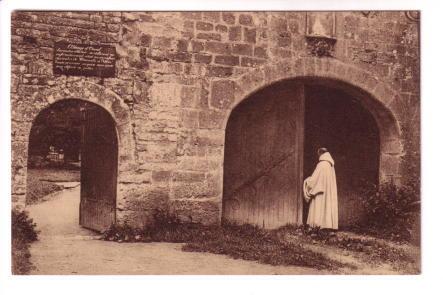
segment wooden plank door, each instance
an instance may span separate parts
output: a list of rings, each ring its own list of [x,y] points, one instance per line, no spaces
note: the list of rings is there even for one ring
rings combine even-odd
[[[83,227],[99,231],[103,231],[115,222],[116,198],[117,160],[118,154],[117,141],[114,121],[106,111],[96,106],[89,106],[84,111],[83,117],[84,126],[83,124],[81,159],[81,190],[80,213],[80,223]]]
[[[302,196],[304,124],[304,86],[293,82],[284,82],[269,87],[255,94],[237,107],[231,114],[226,132],[224,168],[223,218],[238,223],[246,223],[258,225],[265,228],[274,228],[288,224],[301,224],[303,203]]]

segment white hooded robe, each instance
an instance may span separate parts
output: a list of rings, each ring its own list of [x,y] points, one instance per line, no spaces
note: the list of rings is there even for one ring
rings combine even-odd
[[[304,196],[306,201],[310,201],[308,218],[307,219],[307,224],[313,227],[327,228],[332,229],[338,229],[338,208],[337,191],[336,178],[334,166],[334,162],[329,152],[325,152],[320,156],[319,161],[313,174],[304,181]]]

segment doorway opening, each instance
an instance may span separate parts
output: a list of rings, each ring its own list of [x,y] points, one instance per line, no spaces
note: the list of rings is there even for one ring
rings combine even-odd
[[[68,99],[57,102],[42,110],[34,120],[29,137],[26,204],[30,204],[43,202],[47,199],[49,194],[59,191],[69,191],[71,197],[78,189],[78,202],[73,202],[79,206],[71,210],[77,210],[78,222],[83,227],[101,232],[115,222],[116,195],[117,187],[118,144],[115,124],[114,120],[106,110],[96,104],[81,100],[73,99]]]
[[[359,194],[368,183],[378,183],[379,177],[380,147],[380,137],[377,124],[371,113],[355,98],[344,91],[324,86],[307,84],[305,88],[305,104],[304,169],[303,174],[305,178],[311,175],[318,161],[316,152],[319,147],[327,147],[335,162],[338,195],[339,221],[340,226],[353,225],[365,217],[359,198]],[[307,218],[307,207],[305,202],[304,207],[304,218]]]
[[[379,128],[373,115],[362,102],[360,98],[334,85],[317,83],[307,80],[286,80],[272,84],[252,94],[233,109],[226,127],[224,165],[222,218],[237,223],[248,223],[267,228],[274,228],[288,224],[300,224],[306,221],[307,213],[302,196],[302,181],[312,173],[318,161],[315,150],[323,146],[329,149],[336,163],[336,168],[339,204],[339,225],[344,226],[352,224],[364,218],[362,208],[358,200],[358,193],[365,182],[377,183],[379,178],[380,146]]]

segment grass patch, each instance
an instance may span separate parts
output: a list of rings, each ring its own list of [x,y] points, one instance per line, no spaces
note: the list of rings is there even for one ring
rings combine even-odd
[[[236,259],[251,260],[273,265],[290,265],[314,268],[316,269],[335,270],[345,267],[353,268],[352,266],[332,260],[321,254],[305,248],[301,244],[295,245],[282,239],[277,230],[267,231],[254,226],[248,225],[236,226],[238,225],[224,225],[217,230],[208,234],[201,235],[196,239],[182,246],[184,251],[199,252],[208,252],[218,254],[224,254]]]
[[[373,264],[390,263],[395,269],[399,269],[407,267],[416,263],[415,259],[402,249],[395,247],[393,247],[384,241],[373,238],[364,238],[347,236],[346,233],[331,234],[330,232],[324,231],[317,228],[312,228],[304,226],[286,226],[279,229],[282,234],[289,234],[297,237],[307,243],[323,244],[335,247],[356,253],[365,254],[361,256],[366,263]]]
[[[25,211],[20,211],[13,209],[11,214],[12,244],[12,273],[15,275],[19,275],[28,274],[33,267],[32,263],[30,261],[31,254],[30,256],[29,248],[30,244],[38,239],[38,233],[35,229],[36,225],[33,220],[28,217],[28,213]]]
[[[32,176],[34,178],[45,181],[56,182],[80,182],[80,171],[78,168],[74,169],[69,169],[45,168],[40,169],[28,169],[28,176]]]
[[[182,223],[175,217],[158,211],[154,216],[154,222],[143,229],[135,229],[126,224],[113,226],[103,234],[102,239],[110,241],[125,242],[161,242],[184,243],[182,250],[189,252],[204,252],[227,255],[235,259],[239,259],[257,261],[265,264],[309,267],[322,270],[336,270],[346,267],[353,268],[353,266],[330,259],[324,255],[305,248],[301,244],[295,245],[285,240],[278,230],[266,230],[250,225],[237,225],[225,223],[221,226],[209,226],[193,223]]]
[[[383,227],[368,224],[364,225],[358,225],[350,226],[343,229],[358,234],[368,235],[373,237],[387,240],[400,243],[407,243],[411,242],[412,234],[410,229],[408,229],[409,225],[405,226],[401,226]]]
[[[57,169],[51,168],[53,169],[28,169],[27,184],[27,195],[26,200],[27,204],[34,204],[42,202],[43,198],[48,195],[55,192],[63,190],[64,187],[53,182],[80,182],[80,170],[73,170]]]

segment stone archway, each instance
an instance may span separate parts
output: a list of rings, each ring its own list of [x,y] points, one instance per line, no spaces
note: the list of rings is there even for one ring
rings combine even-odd
[[[12,115],[13,119],[12,128],[12,167],[13,171],[12,188],[12,196],[13,206],[24,207],[26,202],[26,183],[29,137],[33,122],[40,112],[55,103],[64,100],[81,100],[92,103],[101,107],[110,115],[115,123],[117,136],[118,148],[117,189],[117,205],[121,200],[121,179],[135,160],[134,149],[134,142],[132,136],[132,129],[130,112],[129,108],[117,94],[99,85],[89,82],[81,80],[82,81],[56,83],[55,86],[43,89],[19,99],[12,106]]]
[[[397,182],[401,181],[400,172],[400,163],[403,152],[399,120],[395,116],[395,107],[401,100],[401,96],[379,78],[366,71],[331,58],[325,58],[305,57],[292,62],[285,60],[259,68],[245,74],[232,83],[232,95],[223,124],[225,130],[232,110],[240,103],[261,89],[278,82],[290,79],[297,79],[301,81],[314,81],[320,84],[342,90],[356,97],[373,116],[380,130],[380,171],[379,175],[381,181],[393,180]]]
[[[310,58],[302,58],[292,63],[283,62],[256,69],[231,82],[224,85],[233,87],[226,93],[231,93],[230,103],[222,102],[225,106],[226,112],[224,124],[226,132],[225,153],[224,162],[228,161],[228,165],[237,165],[235,169],[230,171],[224,181],[229,180],[228,186],[233,186],[236,194],[237,183],[242,183],[241,179],[253,178],[261,172],[259,165],[262,161],[271,163],[275,160],[265,154],[269,152],[277,156],[281,151],[279,147],[266,143],[266,134],[261,134],[263,129],[273,128],[285,130],[290,133],[289,137],[297,137],[301,135],[289,132],[291,124],[297,129],[297,122],[289,123],[294,118],[287,114],[288,109],[294,109],[294,117],[304,116],[297,107],[282,101],[288,105],[280,113],[268,116],[269,111],[274,112],[275,106],[263,97],[285,96],[292,97],[292,102],[299,101],[299,96],[304,96],[304,89],[308,84],[320,85],[327,88],[339,90],[354,98],[364,109],[368,111],[375,122],[379,139],[378,175],[379,181],[401,181],[399,168],[402,154],[402,144],[399,123],[395,116],[394,105],[401,98],[388,86],[367,72],[332,59]],[[235,203],[237,207],[244,207],[246,211],[238,215],[232,210],[222,216],[240,222],[248,222],[259,218],[261,222],[253,221],[253,223],[267,227],[273,227],[287,223],[300,223],[300,212],[287,214],[286,211],[290,212],[300,210],[299,205],[293,205],[290,197],[285,197],[277,204],[268,196],[275,194],[279,196],[297,193],[297,185],[291,185],[289,181],[282,183],[274,182],[270,184],[262,185],[264,177],[258,185],[264,188],[262,194],[265,205],[260,204],[258,209],[252,198],[246,193],[239,197],[244,201]],[[226,152],[240,154],[245,151],[245,157],[258,163],[251,166],[248,172],[246,164],[241,164],[241,157],[226,157]],[[303,140],[288,144],[288,139],[280,138],[280,145],[289,150],[291,145],[299,153],[304,150],[296,147],[302,145]],[[233,127],[230,121],[234,114],[237,121],[242,121],[238,117],[249,116],[250,121],[240,123]],[[262,105],[267,111],[259,115],[254,115],[254,103]],[[223,197],[223,212],[226,208],[225,194],[233,195],[232,188],[226,190],[224,182]],[[250,142],[255,143],[261,142],[264,146],[252,150],[247,146]],[[302,160],[292,159],[288,167],[298,167]],[[285,84],[284,89],[292,88],[291,83],[295,86],[288,92],[274,87],[279,84]],[[254,133],[252,125],[258,122],[263,125]],[[229,145],[241,139],[242,143],[233,148]],[[271,216],[274,220],[269,223],[261,216]],[[231,173],[237,168],[244,176]],[[267,179],[278,179],[270,172]],[[281,125],[281,116],[285,117],[286,125]],[[279,193],[268,189],[273,186]],[[271,131],[271,141],[277,140],[273,136]],[[238,129],[244,129],[245,135]],[[254,197],[257,190],[254,185]],[[228,199],[231,204],[235,199]],[[244,136],[251,138],[245,141]],[[280,206],[282,209],[273,209]],[[299,176],[293,175],[298,180]],[[288,207],[293,208],[288,211]]]

